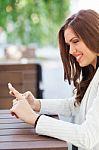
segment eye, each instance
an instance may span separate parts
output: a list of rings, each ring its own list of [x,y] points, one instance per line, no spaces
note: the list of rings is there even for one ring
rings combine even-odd
[[[78,43],[80,41],[78,40],[75,40],[71,42],[75,43]]]

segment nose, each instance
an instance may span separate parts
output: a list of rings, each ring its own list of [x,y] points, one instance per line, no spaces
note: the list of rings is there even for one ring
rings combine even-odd
[[[70,48],[69,53],[73,55],[73,53],[74,55],[77,51],[75,47],[70,45]]]

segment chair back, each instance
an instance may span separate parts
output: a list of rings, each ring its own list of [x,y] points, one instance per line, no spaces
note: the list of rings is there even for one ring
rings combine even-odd
[[[43,91],[40,87],[42,80],[42,68],[40,64],[38,63],[32,63],[28,64],[0,64],[0,109],[6,109],[11,108],[12,104],[12,99],[14,98],[9,95],[9,90],[7,86],[8,83],[10,82],[19,92],[23,93],[27,91],[31,91],[36,98],[43,98]]]

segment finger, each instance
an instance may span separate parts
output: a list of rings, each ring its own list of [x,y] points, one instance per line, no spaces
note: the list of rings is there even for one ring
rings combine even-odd
[[[22,95],[26,97],[24,98],[28,98],[31,94],[31,92],[29,91],[26,92]]]
[[[8,87],[15,97],[19,99],[23,99],[22,93],[21,95],[19,92],[10,84],[12,83],[8,83]]]
[[[11,91],[9,91],[9,93],[10,95],[15,97],[14,93]]]
[[[13,101],[13,105],[16,105],[18,101],[19,100],[15,99]]]
[[[14,111],[13,113],[13,106],[10,110],[12,116],[16,116],[14,117],[19,118],[15,113]]]

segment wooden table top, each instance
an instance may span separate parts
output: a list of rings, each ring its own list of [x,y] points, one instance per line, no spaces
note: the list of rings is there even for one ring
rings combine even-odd
[[[0,110],[0,150],[2,149],[3,150],[66,150],[68,149],[67,146],[66,142],[53,138],[45,136],[41,136],[35,133],[35,131],[32,126],[27,124],[20,120],[15,118],[15,116],[11,116],[9,110]]]

